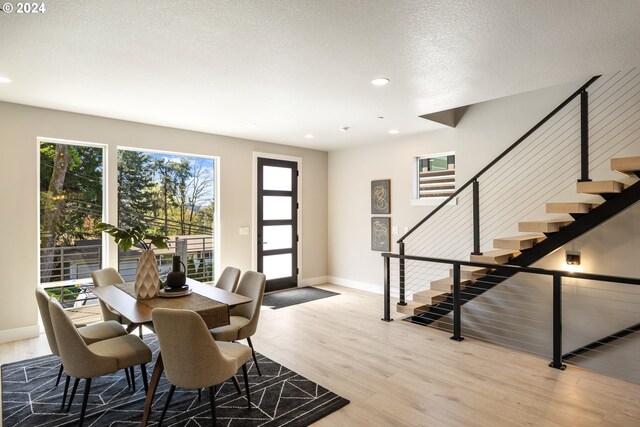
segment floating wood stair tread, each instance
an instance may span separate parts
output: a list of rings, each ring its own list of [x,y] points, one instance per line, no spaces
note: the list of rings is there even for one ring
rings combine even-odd
[[[412,316],[421,314],[427,310],[427,306],[423,303],[419,303],[414,301],[407,301],[405,306],[397,304],[396,307],[396,312]]]
[[[440,292],[451,293],[453,290],[453,277],[447,277],[442,279],[436,280],[431,282],[430,285],[431,290]],[[465,287],[471,283],[471,280],[463,280],[461,277],[460,283],[461,289]]]
[[[423,305],[433,305],[437,304],[446,300],[448,296],[446,291],[440,291],[429,289],[413,293],[413,302],[419,303]]]
[[[521,235],[517,236],[507,237],[498,238],[493,240],[493,244],[494,248],[515,250],[519,250],[528,249],[532,247],[537,243],[545,239],[545,235],[531,234],[526,235]]]
[[[461,266],[460,276],[461,274],[461,280],[468,280],[472,282],[482,277],[487,274],[487,268],[470,266]],[[453,268],[449,269],[449,274],[452,279],[453,276]]]
[[[577,182],[576,189],[578,193],[592,194],[615,193],[619,193],[623,190],[624,186],[621,182],[611,180],[605,181]]]
[[[635,175],[635,172],[640,171],[640,156],[636,156],[632,157],[618,158],[611,159],[611,169],[624,175],[628,176]]]
[[[506,263],[513,257],[519,255],[519,251],[499,249],[498,250],[486,251],[481,255],[476,255],[472,254],[470,257],[471,262],[475,262],[489,263],[502,264]]]
[[[557,232],[563,227],[570,224],[573,220],[545,220],[543,221],[527,221],[518,223],[518,231],[523,232],[531,232],[550,233]]]
[[[566,203],[546,203],[546,213],[555,213],[578,214],[585,214],[598,205],[598,204],[578,202],[570,202]]]

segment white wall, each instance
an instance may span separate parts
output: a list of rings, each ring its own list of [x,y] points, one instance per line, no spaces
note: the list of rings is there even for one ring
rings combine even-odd
[[[36,164],[38,153],[37,136],[108,144],[109,167],[108,186],[116,189],[116,149],[120,146],[216,156],[220,157],[220,228],[219,232],[222,266],[233,265],[244,271],[251,268],[251,236],[239,236],[239,226],[250,226],[252,217],[252,152],[256,152],[302,157],[302,240],[302,281],[327,275],[327,152],[317,151],[162,127],[5,103],[0,103],[0,145],[3,151],[0,161],[0,176],[2,203],[0,222],[0,235],[4,241],[0,251],[4,272],[0,285],[2,308],[0,312],[0,342],[37,335],[37,309],[33,293],[38,281],[37,273],[38,257],[38,208],[35,197],[38,191]],[[112,191],[108,197],[110,221],[115,221],[117,211],[116,194]]]

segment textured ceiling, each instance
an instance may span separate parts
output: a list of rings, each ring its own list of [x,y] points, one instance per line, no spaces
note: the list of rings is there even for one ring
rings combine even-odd
[[[0,85],[0,100],[232,136],[327,150],[388,140],[443,127],[421,119],[420,115],[576,80],[586,80],[589,76],[640,64],[640,1],[485,0],[481,1],[322,0],[100,1],[47,1],[44,15],[0,14],[0,74],[13,79],[13,83]],[[387,76],[392,82],[384,87],[371,86],[370,79]],[[400,135],[388,135],[388,129],[400,129]],[[349,125],[348,133],[338,130]]]

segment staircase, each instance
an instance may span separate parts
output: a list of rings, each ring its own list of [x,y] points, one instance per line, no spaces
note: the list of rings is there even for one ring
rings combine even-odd
[[[474,262],[496,264],[496,269],[489,269],[473,267],[461,267],[461,304],[465,303],[480,295],[515,274],[513,269],[499,267],[504,264],[525,267],[529,266],[545,256],[606,221],[640,200],[640,180],[627,187],[622,183],[614,180],[577,182],[576,193],[600,196],[601,202],[551,202],[546,204],[546,213],[563,215],[563,217],[534,221],[518,222],[518,231],[525,234],[514,236],[494,238],[493,242],[494,250],[470,255],[470,261]],[[411,320],[417,323],[429,324],[453,311],[453,274],[451,270],[448,277],[432,281],[429,289],[413,293],[413,301],[406,301],[406,305],[399,304],[395,307],[398,312],[412,316]],[[611,160],[611,169],[626,176],[640,177],[640,155],[635,157],[615,158]]]

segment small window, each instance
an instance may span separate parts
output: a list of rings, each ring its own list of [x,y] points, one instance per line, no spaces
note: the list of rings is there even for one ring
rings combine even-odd
[[[417,169],[416,192],[416,199],[425,199],[437,197],[450,197],[455,191],[455,153],[443,153],[434,155],[422,156],[416,158]]]

